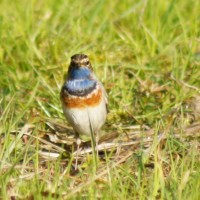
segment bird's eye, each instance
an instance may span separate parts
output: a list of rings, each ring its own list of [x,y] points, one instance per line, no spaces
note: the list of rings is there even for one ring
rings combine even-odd
[[[88,62],[87,60],[86,65],[89,65],[89,61]]]

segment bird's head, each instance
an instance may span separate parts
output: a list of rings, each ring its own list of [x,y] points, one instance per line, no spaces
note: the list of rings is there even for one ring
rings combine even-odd
[[[93,70],[91,64],[87,55],[83,54],[76,54],[71,57],[71,62],[68,71],[68,78],[71,79],[83,79],[90,78],[91,74]]]
[[[90,69],[92,68],[91,64],[87,55],[83,54],[76,54],[72,56],[71,59],[71,63],[70,65],[74,67],[86,67]]]

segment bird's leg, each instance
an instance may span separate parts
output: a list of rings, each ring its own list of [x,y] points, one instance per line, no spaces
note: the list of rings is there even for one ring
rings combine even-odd
[[[76,140],[77,148],[75,160],[75,170],[77,170],[78,166],[78,160],[79,152],[80,148],[81,140],[78,136]]]

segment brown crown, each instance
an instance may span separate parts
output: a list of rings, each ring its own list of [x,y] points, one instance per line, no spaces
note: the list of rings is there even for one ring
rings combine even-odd
[[[88,56],[83,54],[76,54],[72,56],[71,59],[71,65],[76,66],[82,67],[83,66],[90,68],[91,68],[91,66]]]

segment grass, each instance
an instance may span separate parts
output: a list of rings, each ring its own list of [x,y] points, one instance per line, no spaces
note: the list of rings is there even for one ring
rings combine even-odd
[[[185,136],[185,128],[199,122],[199,101],[195,101],[195,108],[193,99],[198,98],[200,90],[200,76],[199,63],[200,47],[199,42],[200,38],[200,1],[179,0],[163,1],[150,0],[130,1],[113,1],[97,0],[93,1],[31,0],[1,0],[0,6],[0,113],[0,199],[66,199],[191,199],[200,199],[200,177],[199,130],[194,131],[189,136]],[[142,136],[137,144],[122,149],[116,152],[115,149],[103,153],[98,162],[98,169],[94,170],[94,163],[92,154],[87,154],[79,160],[78,171],[74,170],[74,158],[72,153],[76,149],[66,150],[66,145],[55,142],[50,142],[48,136],[52,131],[47,124],[48,120],[66,123],[61,108],[59,93],[71,56],[76,53],[84,53],[89,55],[95,72],[106,88],[109,98],[109,113],[106,124],[103,129],[107,134],[117,133],[121,135],[134,133],[134,126],[146,127],[145,130],[153,130],[152,141],[147,143],[147,136],[141,131],[132,138]],[[52,152],[50,159],[39,153],[44,150]],[[165,135],[163,140],[157,138],[161,131]],[[60,155],[53,159],[53,151]],[[174,136],[175,130],[178,136]]]

